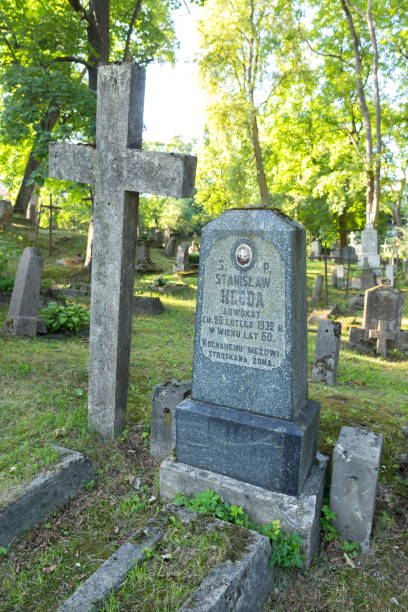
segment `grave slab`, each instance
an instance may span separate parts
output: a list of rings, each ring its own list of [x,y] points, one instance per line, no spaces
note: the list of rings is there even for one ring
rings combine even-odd
[[[145,69],[131,62],[103,64],[98,66],[96,147],[66,143],[51,143],[49,149],[49,177],[93,184],[95,197],[91,305],[88,408],[88,425],[107,440],[120,434],[124,427],[126,410],[129,370],[132,306],[131,301],[134,282],[134,262],[138,212],[139,192],[152,193],[174,197],[192,197],[194,189],[196,158],[186,155],[141,150],[142,141]]]
[[[322,275],[317,274],[315,278],[311,300],[314,305],[316,304],[321,300],[322,296],[323,285],[324,279],[323,275]]]
[[[43,473],[38,476],[28,484],[18,485],[0,496],[0,546],[8,547],[16,536],[34,526],[57,508],[76,496],[87,482],[97,477],[97,470],[91,461],[80,453],[59,447],[56,447],[59,452],[66,457],[51,470]]]
[[[133,315],[146,314],[153,316],[157,315],[162,314],[165,310],[160,298],[137,296],[133,296],[132,311]]]
[[[248,534],[248,541],[245,552],[235,561],[221,564],[214,569],[190,598],[179,610],[214,611],[231,610],[244,612],[249,609],[256,611],[261,609],[274,584],[274,571],[269,566],[268,561],[271,550],[269,539],[255,532],[236,527]],[[166,513],[177,514],[180,521],[186,524],[199,519],[197,514],[189,510],[168,504],[159,515],[150,520],[138,533],[143,533],[145,537],[138,543],[131,539],[120,547],[89,579],[85,581],[69,599],[59,608],[58,612],[92,612],[102,607],[104,602],[111,592],[117,592],[131,569],[142,563],[146,556],[145,549],[154,547],[162,538],[164,534],[163,519]],[[222,529],[229,524],[217,519],[215,519],[207,525],[208,529]]]
[[[26,247],[23,252],[19,262],[8,312],[4,329],[5,332],[15,335],[30,335],[34,336],[38,333],[46,333],[45,323],[42,319],[38,317],[41,278],[43,263],[43,257],[40,250],[32,247]]]
[[[342,427],[333,455],[333,468],[330,495],[330,509],[336,513],[336,526],[345,540],[359,542],[362,553],[367,553],[369,549],[376,499],[376,492],[378,481],[383,442],[383,435],[371,431],[348,427]]]
[[[306,481],[300,496],[296,497],[275,492],[210,471],[185,464],[170,457],[163,461],[160,468],[160,491],[163,498],[171,500],[179,493],[184,493],[187,497],[192,497],[208,488],[215,491],[227,502],[242,507],[249,516],[251,520],[261,525],[269,523],[275,520],[280,520],[282,530],[291,533],[298,533],[302,540],[302,552],[306,557],[304,561],[305,567],[309,567],[315,554],[319,550],[320,516],[328,470],[329,458],[317,452],[316,460]]]

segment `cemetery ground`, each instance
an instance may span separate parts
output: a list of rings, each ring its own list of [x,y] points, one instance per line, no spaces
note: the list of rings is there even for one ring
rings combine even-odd
[[[149,455],[149,431],[152,386],[168,379],[191,381],[195,303],[197,276],[186,277],[177,293],[162,295],[149,288],[156,276],[137,276],[135,286],[138,295],[159,296],[167,310],[157,317],[142,315],[133,317],[127,426],[121,437],[110,444],[87,432],[87,375],[88,341],[86,336],[66,335],[34,339],[0,336],[0,492],[49,467],[57,460],[53,444],[86,453],[96,465],[99,477],[88,484],[79,496],[13,542],[8,552],[0,551],[0,610],[56,610],[109,556],[163,507],[158,488],[158,466]],[[276,587],[264,609],[271,610],[383,610],[408,609],[408,474],[400,472],[398,457],[405,449],[401,428],[408,422],[408,356],[395,350],[385,359],[373,353],[360,354],[347,347],[348,326],[361,323],[362,311],[349,311],[344,290],[329,289],[329,304],[337,303],[341,309],[342,338],[337,385],[331,388],[310,378],[317,334],[309,331],[309,397],[322,403],[318,450],[330,456],[342,425],[369,429],[384,434],[385,440],[377,498],[376,517],[370,551],[366,556],[356,555],[334,535],[328,516],[323,517],[322,548],[310,570],[286,569],[279,572]],[[231,536],[219,534],[219,540],[204,540],[199,528],[183,534],[177,526],[140,570],[132,572],[122,590],[105,605],[107,610],[175,610],[185,601],[212,563],[231,554]],[[47,258],[48,230],[40,230],[37,244],[45,256],[42,282],[46,285],[74,286],[89,282],[89,275],[74,259],[78,253],[85,253],[86,235],[55,230],[53,258]],[[19,255],[23,247],[32,245],[33,230],[22,221],[0,232],[0,241],[15,244]],[[151,249],[152,259],[163,271],[164,281],[176,282],[171,273],[174,260],[165,258],[162,251]],[[310,299],[315,274],[323,272],[323,262],[308,263],[308,294]],[[8,302],[0,303],[0,328],[5,321]],[[406,298],[402,327],[408,329],[408,302]],[[57,258],[72,258],[68,266],[56,264]],[[89,307],[89,299],[75,297],[78,303]],[[317,330],[317,324],[309,324],[309,330]],[[399,288],[408,290],[402,282]]]

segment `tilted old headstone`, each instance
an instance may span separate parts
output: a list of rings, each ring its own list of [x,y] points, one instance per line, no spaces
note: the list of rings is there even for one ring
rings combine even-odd
[[[314,240],[311,244],[310,252],[310,256],[309,256],[311,260],[316,259],[320,259],[321,255],[321,246],[319,241],[318,240]]]
[[[175,447],[176,437],[176,421],[175,414],[177,405],[184,399],[191,394],[191,383],[169,380],[152,387],[152,416],[150,440],[150,454],[157,460],[162,460],[171,455]]]
[[[41,278],[43,262],[43,256],[39,249],[31,247],[26,247],[23,252],[19,262],[8,312],[4,328],[4,332],[16,335],[35,335],[38,333],[46,333],[46,328],[44,320],[38,317]]]
[[[296,497],[301,496],[316,457],[320,405],[307,398],[306,255],[304,228],[281,213],[270,209],[249,208],[228,211],[203,229],[201,245],[193,369],[192,398],[179,403],[176,413],[176,463],[166,460],[161,467],[161,494],[165,497],[171,496],[178,487],[186,493],[194,487],[204,470],[228,479],[228,503],[234,503],[234,489],[238,497],[245,483],[253,485],[253,497],[249,495],[244,509],[251,515],[259,505],[256,496],[271,492],[283,494],[280,510],[271,502],[268,508],[269,515],[296,507]],[[315,491],[314,503],[321,498]]]
[[[317,274],[319,275],[316,275],[312,293],[312,299],[311,297],[312,304],[316,304],[322,299],[323,283],[324,279],[323,275]]]
[[[337,371],[339,356],[341,336],[341,324],[337,322],[320,320],[318,326],[317,337],[312,374],[314,378],[331,386],[336,384],[337,376]]]
[[[165,255],[170,258],[172,258],[176,256],[178,238],[176,236],[172,236],[169,240],[166,246],[165,251]]]
[[[363,292],[377,285],[377,281],[375,273],[371,270],[368,264],[368,259],[366,256],[364,260],[362,272],[360,278],[360,290]]]
[[[194,187],[196,158],[186,155],[141,150],[142,140],[145,69],[131,62],[99,65],[98,72],[96,146],[78,145],[67,143],[50,143],[49,177],[94,185],[94,236],[92,278],[88,406],[89,425],[107,439],[111,439],[122,431],[125,422],[129,369],[133,285],[134,281],[134,260],[138,207],[138,193],[143,192],[174,197],[192,197]]]
[[[190,245],[186,241],[178,246],[175,265],[173,267],[173,273],[181,272],[185,271],[190,270],[189,255],[189,251]]]

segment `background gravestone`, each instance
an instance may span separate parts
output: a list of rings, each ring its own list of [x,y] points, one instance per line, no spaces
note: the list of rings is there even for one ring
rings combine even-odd
[[[183,242],[185,243],[180,244],[177,249],[176,262],[173,268],[173,273],[181,272],[190,270],[189,255],[189,250],[190,246],[188,242]]]
[[[311,297],[312,304],[316,304],[320,301],[322,297],[323,283],[324,279],[323,275],[318,274],[315,278],[312,294],[312,299]]]
[[[172,258],[176,256],[178,238],[176,236],[172,236],[169,240],[166,246],[165,251],[165,255],[170,258]]]
[[[11,225],[12,223],[13,212],[13,208],[10,202],[9,201],[0,199],[0,224],[5,225]]]
[[[4,329],[5,332],[16,335],[35,335],[38,333],[46,333],[46,328],[44,320],[38,318],[38,314],[43,257],[40,250],[32,247],[26,247],[23,252],[19,262],[8,312]]]
[[[191,383],[169,380],[152,387],[152,414],[150,444],[150,454],[157,460],[162,460],[171,455],[174,450],[176,441],[176,422],[175,413],[177,405],[191,394]]]
[[[341,324],[337,322],[320,320],[318,326],[317,337],[312,374],[313,378],[332,386],[336,384],[337,376],[337,370],[339,357],[341,334]]]
[[[368,264],[368,260],[365,256],[364,260],[362,272],[360,278],[360,290],[363,292],[377,285],[377,281],[375,273],[371,270]]]

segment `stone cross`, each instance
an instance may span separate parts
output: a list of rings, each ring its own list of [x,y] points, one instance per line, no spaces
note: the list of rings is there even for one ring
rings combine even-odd
[[[131,327],[131,302],[134,280],[134,261],[138,206],[138,193],[143,192],[172,197],[192,197],[194,188],[196,159],[192,156],[141,150],[142,141],[145,70],[131,62],[120,64],[105,64],[98,67],[96,146],[59,143],[50,143],[49,177],[94,185],[95,194],[91,308],[88,410],[90,428],[96,430],[106,439],[111,439],[123,430],[125,419],[128,385]]]
[[[376,351],[384,357],[386,357],[387,353],[387,341],[395,340],[395,333],[386,329],[388,328],[387,321],[379,320],[377,330],[371,329],[369,331],[369,339],[377,339]]]

